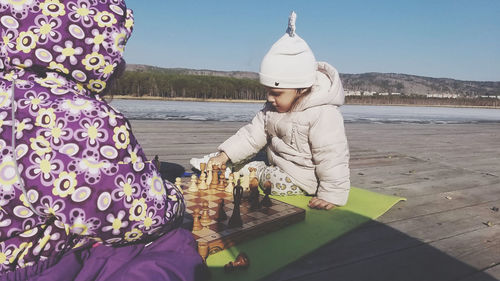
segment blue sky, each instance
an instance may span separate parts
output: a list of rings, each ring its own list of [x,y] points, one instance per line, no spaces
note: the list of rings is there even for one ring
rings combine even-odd
[[[297,14],[297,34],[306,40],[315,54],[317,60],[329,62],[342,73],[362,73],[369,72],[402,73],[434,77],[443,77],[463,80],[500,81],[500,0],[436,0],[432,1],[364,0],[339,1],[329,0],[246,1],[232,0],[197,1],[147,0],[126,0],[128,7],[134,10],[135,28],[125,51],[125,58],[128,63],[152,65],[162,67],[176,67],[200,69],[253,71],[258,72],[261,59],[273,43],[283,35],[286,29],[289,14],[293,9]]]

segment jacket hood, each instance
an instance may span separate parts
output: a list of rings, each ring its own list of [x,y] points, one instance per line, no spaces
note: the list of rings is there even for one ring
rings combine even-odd
[[[100,93],[105,89],[113,73],[124,65],[122,57],[125,44],[131,34],[133,26],[133,15],[131,10],[127,8],[123,0],[27,0],[23,1],[0,1],[0,75],[2,76],[14,70],[31,68],[41,72],[59,72],[82,85],[94,93]]]
[[[293,111],[302,111],[312,107],[329,104],[339,106],[343,105],[345,96],[338,72],[333,66],[325,62],[317,62],[316,80],[312,87],[311,92],[305,96],[298,102]]]

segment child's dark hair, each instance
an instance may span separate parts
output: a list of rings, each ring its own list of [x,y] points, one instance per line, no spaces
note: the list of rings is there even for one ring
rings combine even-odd
[[[312,89],[313,86],[306,88],[297,88],[296,91],[298,95],[299,93],[299,97],[294,101],[292,105],[292,109],[294,109],[299,102],[301,100],[307,96],[311,93]]]

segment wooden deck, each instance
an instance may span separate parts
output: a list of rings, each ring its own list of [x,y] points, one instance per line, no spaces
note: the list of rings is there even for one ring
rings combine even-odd
[[[421,125],[417,124],[346,124],[351,153],[351,185],[383,193],[406,197],[408,201],[399,203],[379,219],[366,224],[266,278],[265,280],[403,280],[442,280],[487,281],[500,279],[500,212],[492,210],[493,206],[500,209],[500,124]],[[190,158],[213,152],[219,144],[238,129],[243,123],[219,122],[160,121],[131,121],[134,133],[150,158],[158,154],[161,160],[171,163],[173,168],[190,170],[188,162]]]

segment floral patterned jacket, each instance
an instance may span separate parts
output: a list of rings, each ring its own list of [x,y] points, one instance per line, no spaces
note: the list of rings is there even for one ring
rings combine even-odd
[[[0,273],[35,264],[39,261],[60,256],[68,250],[90,239],[113,245],[150,241],[175,227],[184,213],[183,197],[172,184],[162,179],[153,163],[146,161],[145,155],[133,135],[128,120],[99,97],[116,71],[123,67],[122,53],[133,26],[132,12],[127,9],[123,0],[28,0],[22,1],[0,0],[0,246]]]

